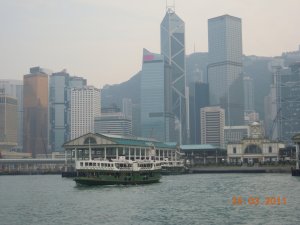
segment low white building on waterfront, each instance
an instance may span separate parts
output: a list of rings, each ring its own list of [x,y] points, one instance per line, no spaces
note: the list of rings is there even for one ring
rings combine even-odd
[[[228,162],[234,162],[255,163],[269,161],[278,161],[279,157],[279,150],[285,147],[283,143],[275,141],[270,140],[264,137],[264,133],[262,127],[260,123],[255,122],[249,125],[250,129],[250,135],[238,142],[230,143],[227,146],[227,156]]]

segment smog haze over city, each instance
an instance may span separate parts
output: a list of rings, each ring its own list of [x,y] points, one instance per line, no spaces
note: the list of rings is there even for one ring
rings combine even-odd
[[[300,167],[300,26],[300,0],[0,0],[0,225],[99,224],[114,225],[217,224],[275,224],[294,225],[300,222]]]
[[[160,52],[160,23],[165,13],[166,7],[166,0],[113,0],[63,0],[53,0],[49,1],[39,0],[0,0],[0,25],[1,29],[0,42],[0,58],[1,64],[0,73],[1,79],[22,79],[24,74],[28,73],[29,68],[37,65],[55,71],[66,69],[71,74],[85,77],[91,85],[102,87],[106,84],[114,84],[124,82],[142,69],[142,49],[147,48],[154,52]],[[208,52],[207,19],[226,14],[242,18],[243,54],[247,55],[270,56],[279,56],[284,52],[298,49],[300,34],[299,24],[300,18],[299,10],[300,6],[300,0],[242,0],[176,0],[175,5],[175,11],[185,21],[186,55],[196,52]],[[168,0],[167,5],[174,5],[173,0]]]

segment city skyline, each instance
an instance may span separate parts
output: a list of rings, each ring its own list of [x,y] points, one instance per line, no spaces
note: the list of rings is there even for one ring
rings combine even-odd
[[[141,50],[145,47],[159,53],[159,24],[165,13],[166,1],[155,0],[150,3],[145,1],[131,1],[130,8],[127,2],[121,1],[66,1],[62,3],[58,1],[48,1],[32,0],[24,2],[18,1],[4,1],[0,3],[0,21],[2,29],[0,37],[1,49],[0,60],[4,63],[0,72],[1,79],[15,79],[22,80],[23,75],[27,73],[28,68],[36,65],[56,71],[67,69],[70,74],[84,77],[89,80],[90,84],[99,88],[107,84],[114,84],[123,82],[127,80],[140,70],[141,58]],[[200,52],[207,52],[208,47],[207,34],[207,20],[216,16],[227,14],[239,17],[243,20],[243,49],[245,55],[277,56],[286,51],[292,51],[298,49],[300,37],[300,32],[297,26],[300,16],[297,10],[300,6],[300,2],[296,0],[284,1],[246,1],[240,2],[236,0],[225,1],[217,0],[200,2],[191,0],[188,5],[182,0],[176,0],[175,11],[186,23],[186,54],[190,54],[195,51]],[[114,65],[118,62],[118,66]]]

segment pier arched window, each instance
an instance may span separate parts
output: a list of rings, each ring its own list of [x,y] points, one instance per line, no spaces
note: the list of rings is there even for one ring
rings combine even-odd
[[[84,144],[96,144],[96,139],[93,137],[88,137],[84,140]]]
[[[250,145],[248,145],[245,149],[244,153],[247,154],[262,154],[262,150],[258,145],[252,144]]]

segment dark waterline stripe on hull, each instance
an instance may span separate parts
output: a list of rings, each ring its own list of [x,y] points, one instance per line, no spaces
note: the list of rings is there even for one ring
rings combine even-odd
[[[107,181],[95,179],[87,178],[75,178],[74,180],[77,184],[86,185],[132,185],[143,184],[158,183],[160,179],[153,179],[137,181]]]

